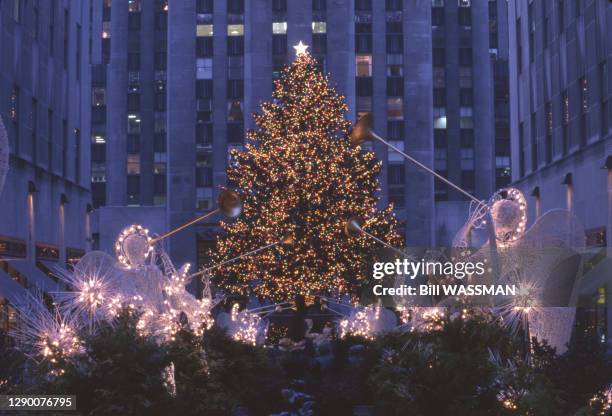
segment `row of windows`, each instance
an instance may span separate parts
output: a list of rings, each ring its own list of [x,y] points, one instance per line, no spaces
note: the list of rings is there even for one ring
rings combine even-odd
[[[540,162],[551,163],[553,158],[553,153],[563,155],[568,153],[570,145],[569,131],[570,127],[570,96],[567,90],[563,90],[559,96],[560,122],[560,138],[559,149],[555,149],[555,144],[553,139],[555,120],[552,101],[545,103],[543,114],[543,136],[543,140],[539,139],[537,125],[537,116],[534,111],[530,117],[530,136],[531,170],[536,171]],[[579,93],[577,97],[580,101],[579,113],[577,121],[578,127],[579,144],[583,146],[587,144],[589,132],[589,121],[587,116],[589,112],[589,88],[587,79],[583,77],[578,80],[577,87]],[[609,99],[607,91],[607,64],[604,60],[599,66],[599,73],[600,89],[599,104],[600,136],[603,137],[609,133]],[[521,176],[525,174],[525,155],[527,150],[525,140],[525,127],[523,121],[519,125],[519,168]]]

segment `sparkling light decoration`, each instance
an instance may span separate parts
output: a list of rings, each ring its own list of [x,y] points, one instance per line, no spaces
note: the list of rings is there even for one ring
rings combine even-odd
[[[266,327],[262,329],[262,319],[256,314],[252,313],[246,309],[241,311],[240,312],[238,304],[233,304],[231,312],[231,322],[229,330],[230,335],[234,340],[253,345],[257,345],[260,339],[265,338]]]
[[[20,310],[20,324],[9,333],[17,340],[17,346],[28,356],[37,362],[46,361],[59,366],[53,369],[53,375],[63,374],[61,366],[62,361],[66,360],[83,351],[82,342],[78,336],[78,332],[82,324],[75,316],[68,313],[61,314],[57,308],[52,313],[47,307],[41,297],[36,297],[29,294]]]
[[[116,261],[110,256],[105,253],[97,251],[92,251],[83,256],[71,272],[64,269],[58,269],[57,276],[69,287],[69,291],[55,293],[61,309],[81,315],[88,321],[91,331],[99,320],[106,320],[114,311],[107,306],[114,304],[114,289],[117,287],[115,277],[117,271],[115,267]]]
[[[395,317],[391,312],[384,309],[379,304],[366,306],[357,306],[346,319],[339,320],[339,336],[342,338],[349,334],[360,336],[369,339],[374,339],[376,335],[394,329],[396,325]],[[392,317],[388,314],[391,313]]]
[[[152,239],[149,235],[149,230],[139,225],[132,225],[122,230],[115,244],[115,249],[118,261],[127,269],[140,267],[144,265],[155,247],[151,244]]]
[[[327,77],[318,71],[316,58],[305,52],[299,54],[276,82],[272,102],[262,103],[260,114],[254,116],[258,129],[247,133],[246,151],[232,151],[232,161],[227,172],[229,180],[237,184],[243,199],[243,214],[232,222],[221,222],[225,234],[218,241],[211,263],[216,264],[276,241],[280,235],[292,235],[296,243],[291,246],[276,246],[253,257],[247,257],[214,270],[214,280],[231,292],[246,294],[252,289],[260,297],[277,301],[292,300],[297,293],[306,296],[355,292],[359,284],[371,276],[363,254],[380,247],[376,242],[365,238],[351,239],[342,234],[346,219],[355,216],[367,219],[368,232],[394,246],[401,246],[401,239],[396,230],[396,220],[390,206],[381,211],[377,210],[379,184],[376,178],[382,168],[372,152],[361,152],[360,146],[352,147],[348,138],[352,123],[344,118],[348,109],[344,98],[329,86]],[[258,284],[252,283],[255,276]]]

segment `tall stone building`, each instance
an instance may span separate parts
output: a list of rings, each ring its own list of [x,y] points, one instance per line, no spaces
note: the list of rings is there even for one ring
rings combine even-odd
[[[0,191],[0,329],[6,329],[15,317],[11,305],[23,299],[27,290],[47,293],[58,289],[58,282],[49,274],[57,267],[63,267],[83,255],[89,244],[90,180],[90,81],[89,64],[90,2],[59,0],[37,1],[14,0],[0,2],[0,116],[7,131],[10,154],[8,174],[4,186]]]
[[[610,258],[612,241],[612,143],[610,99],[612,95],[612,3],[605,0],[565,1],[515,0],[509,8],[510,77],[512,96],[511,102],[512,180],[528,196],[529,217],[532,222],[551,209],[563,208],[573,212],[585,230],[587,254],[585,258],[585,272],[580,292],[583,305],[590,305],[594,307],[583,310],[585,321],[597,327],[603,341],[610,340],[612,333],[612,262]]]

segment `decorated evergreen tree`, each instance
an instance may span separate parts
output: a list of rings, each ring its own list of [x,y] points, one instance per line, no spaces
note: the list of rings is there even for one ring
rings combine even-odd
[[[379,246],[369,238],[348,238],[344,233],[345,221],[356,215],[364,220],[363,229],[392,245],[401,245],[391,205],[380,211],[376,208],[379,185],[377,179],[381,166],[372,152],[362,152],[359,147],[352,147],[349,141],[351,122],[344,117],[348,108],[343,97],[330,86],[327,77],[318,70],[316,58],[297,48],[299,53],[293,63],[283,70],[275,85],[272,102],[263,102],[260,113],[253,115],[258,129],[247,133],[248,142],[244,151],[233,151],[227,177],[238,187],[243,199],[243,214],[234,222],[221,223],[226,234],[218,240],[214,262],[218,263],[290,236],[294,240],[292,245],[279,245],[215,269],[217,282],[231,291],[245,293],[251,286],[257,295],[277,300],[292,299],[296,294],[311,295],[334,292],[347,293],[354,291],[359,283],[369,277],[364,254]]]

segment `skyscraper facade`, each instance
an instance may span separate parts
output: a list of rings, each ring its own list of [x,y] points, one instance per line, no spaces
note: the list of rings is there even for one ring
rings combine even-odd
[[[88,65],[90,60],[89,37],[90,14],[89,1],[72,2],[63,0],[35,1],[16,0],[0,2],[0,115],[7,132],[10,155],[7,179],[0,193],[0,328],[5,329],[11,324],[14,314],[10,305],[24,299],[26,291],[42,291],[45,295],[59,288],[57,280],[50,275],[54,270],[80,258],[89,247],[90,218],[90,150],[87,144],[90,133],[89,103],[91,90]]]
[[[609,259],[612,228],[612,136],[610,128],[612,115],[610,108],[612,69],[612,3],[604,0],[562,1],[517,1],[509,7],[510,70],[512,135],[512,176],[514,185],[522,189],[528,199],[529,217],[532,223],[549,210],[559,208],[567,209],[575,215],[585,232],[587,253],[583,288],[580,293],[584,304],[599,307],[591,309],[587,321],[597,326],[604,340],[612,333],[612,296],[611,263]]]
[[[134,219],[145,220],[153,231],[162,232],[213,208],[220,188],[228,185],[225,173],[231,149],[244,147],[244,130],[254,127],[250,114],[258,110],[261,101],[271,99],[273,83],[283,66],[294,60],[296,43],[303,41],[348,103],[350,120],[372,111],[376,133],[483,199],[509,180],[509,162],[507,92],[507,47],[504,32],[506,1],[472,2],[465,0],[341,0],[335,1],[315,0],[302,2],[282,0],[201,0],[184,4],[161,1],[116,0],[104,2],[100,42],[100,79],[106,78],[104,92],[96,90],[97,77],[93,75],[94,91],[105,98],[106,114],[99,127],[105,134],[93,134],[94,155],[94,199],[99,209],[100,248],[108,249],[119,229]],[[447,242],[467,212],[467,201],[380,144],[370,145],[384,164],[381,180],[383,203],[393,202],[409,246],[427,246]],[[201,262],[215,235],[217,217],[172,237],[167,243],[174,259]],[[446,220],[451,212],[455,222]]]

